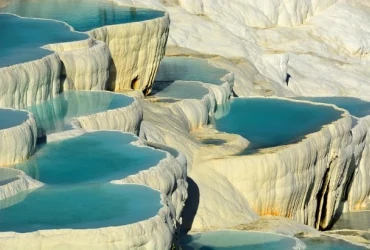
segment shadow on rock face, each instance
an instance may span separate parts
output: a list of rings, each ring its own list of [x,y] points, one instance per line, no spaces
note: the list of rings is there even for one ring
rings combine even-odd
[[[199,189],[196,183],[189,177],[187,178],[188,188],[188,197],[185,203],[185,205],[184,209],[182,213],[182,220],[183,222],[181,226],[181,235],[186,235],[190,230],[192,226],[199,204],[199,199],[200,194]]]

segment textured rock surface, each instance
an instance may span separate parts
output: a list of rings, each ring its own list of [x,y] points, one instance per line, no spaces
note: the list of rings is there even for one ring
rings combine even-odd
[[[130,89],[140,90],[145,94],[149,94],[154,78],[159,66],[160,61],[163,57],[165,52],[165,48],[169,31],[169,25],[170,21],[169,16],[166,14],[162,17],[147,21],[117,25],[106,26],[89,31],[88,34],[95,39],[105,42],[109,48],[112,59],[110,67],[108,86],[106,87],[110,90],[119,91]]]
[[[14,111],[17,112],[23,112],[28,113],[27,119],[20,124],[19,125],[0,130],[0,166],[6,166],[21,162],[26,160],[32,155],[35,150],[37,137],[37,131],[36,122],[32,114],[25,111]]]

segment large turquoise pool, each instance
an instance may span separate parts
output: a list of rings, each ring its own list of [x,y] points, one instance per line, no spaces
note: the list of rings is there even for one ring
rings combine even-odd
[[[106,182],[117,179],[121,179],[127,176],[149,168],[157,164],[161,159],[165,158],[165,153],[146,147],[137,147],[129,144],[137,140],[133,135],[118,132],[103,131],[88,133],[70,139],[44,144],[33,157],[26,162],[16,165],[15,168],[20,169],[35,179],[47,184],[54,185],[66,185],[97,182]]]
[[[80,229],[94,228],[125,225],[150,218],[156,215],[161,207],[159,193],[147,187],[136,185],[115,185],[107,183],[106,183],[79,186],[65,186],[61,187],[49,186],[42,187],[28,194],[24,200],[10,207],[0,210],[0,231],[30,232],[38,230],[49,229],[61,229],[65,228]],[[0,205],[6,202],[6,200],[1,200]],[[21,192],[18,196],[24,196]],[[18,197],[12,197],[13,200]]]
[[[21,124],[28,119],[28,113],[24,111],[8,109],[0,109],[0,129],[5,129],[17,126]]]
[[[46,184],[31,192],[22,192],[12,197],[0,201],[0,225],[0,231],[28,232],[45,229],[58,229],[65,228],[82,229],[124,225],[144,220],[156,215],[161,207],[159,193],[147,187],[136,185],[118,185],[110,184],[111,180],[122,179],[127,176],[149,168],[155,165],[166,156],[164,152],[144,147],[135,147],[130,143],[137,139],[132,135],[114,131],[100,131],[89,133],[73,138],[46,144],[28,161],[14,167],[22,170],[30,176]]]
[[[131,97],[106,91],[67,91],[56,97],[39,104],[28,107],[27,109],[34,114],[38,128],[38,135],[40,136],[71,129],[71,122],[74,117],[82,116],[123,107],[130,105],[135,100]]]
[[[32,17],[59,20],[70,24],[76,31],[88,31],[92,29],[108,25],[120,24],[147,20],[163,16],[163,12],[152,10],[126,7],[120,6],[109,0],[31,0],[12,0],[8,6],[0,10],[0,11],[12,13],[25,17]]]
[[[352,115],[358,117],[363,117],[369,115],[370,115],[370,102],[367,102],[357,98],[347,97],[298,97],[294,99],[301,100],[306,100],[314,102],[322,103],[333,104],[341,108],[345,109]]]
[[[214,232],[209,232],[186,236],[181,239],[182,250],[253,250],[257,249],[264,250],[278,250],[285,249],[283,250],[294,249],[304,249],[302,248],[295,248],[299,243],[295,239],[282,236],[275,234],[265,233],[233,231],[218,231]]]
[[[23,18],[8,14],[0,14],[0,35],[1,33],[0,46],[1,50],[0,55],[0,67],[3,67],[39,59],[52,53],[51,51],[40,48],[45,45],[54,43],[76,41],[86,39],[88,36],[82,33],[72,32],[68,26],[62,23],[48,20],[42,20]]]
[[[319,131],[323,125],[329,124],[334,121],[340,118],[342,113],[329,106],[313,105],[307,103],[293,102],[286,100],[267,98],[236,98],[231,101],[231,108],[219,109],[224,114],[216,114],[216,118],[215,125],[217,130],[229,133],[239,134],[247,139],[252,143],[250,149],[258,149],[277,146],[295,142],[301,139],[307,134]]]

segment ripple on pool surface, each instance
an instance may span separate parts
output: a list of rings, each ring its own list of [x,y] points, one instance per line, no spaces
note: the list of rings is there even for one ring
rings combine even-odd
[[[2,129],[6,129],[17,126],[21,124],[28,119],[28,113],[24,111],[8,109],[0,109],[0,130]]]
[[[149,168],[156,165],[161,159],[165,158],[165,153],[146,147],[136,147],[130,143],[138,139],[132,135],[119,132],[109,131],[98,131],[100,132],[86,133],[77,137],[44,145],[31,159],[24,163],[16,165],[15,168],[22,170],[27,174],[36,179],[47,184],[58,185],[63,185],[96,182],[107,182],[112,180],[121,179],[127,176]]]
[[[18,194],[23,201],[17,204],[4,209],[0,210],[0,231],[30,232],[38,230],[49,229],[61,229],[65,228],[82,229],[124,225],[144,220],[152,217],[156,215],[161,207],[159,193],[147,187],[136,185],[115,185],[106,183],[104,184],[98,184],[82,186],[62,187],[64,188],[46,186],[38,189],[30,193],[24,198],[22,193]],[[0,200],[0,208],[2,203],[6,203],[6,200]],[[13,200],[18,197],[12,197]]]
[[[253,250],[258,249],[274,250],[289,249],[304,249],[302,248],[293,248],[298,246],[299,242],[292,238],[281,236],[276,234],[249,232],[227,231],[219,231],[215,232],[209,232],[186,236],[181,239],[182,249],[185,250],[245,250],[249,249]]]
[[[370,102],[367,102],[357,98],[347,97],[298,97],[293,99],[304,100],[321,103],[333,104],[341,108],[345,109],[352,115],[358,117],[363,117],[369,115],[370,115]]]
[[[224,114],[216,114],[216,121],[215,123],[217,130],[225,132],[238,134],[248,139],[251,143],[250,149],[258,149],[282,145],[298,141],[306,135],[320,130],[322,126],[330,123],[340,118],[342,113],[329,106],[313,105],[306,103],[293,102],[285,100],[266,98],[234,98],[231,103],[231,109],[218,109]]]
[[[69,24],[77,31],[88,31],[92,29],[108,25],[136,22],[147,20],[163,16],[165,14],[159,11],[136,8],[124,7],[118,5],[112,1],[108,0],[43,0],[13,0],[8,6],[0,10],[0,11],[12,13],[26,17],[31,17],[51,19],[63,21]]]
[[[75,41],[86,39],[89,37],[85,34],[72,32],[68,26],[62,23],[48,20],[42,20],[22,18],[8,14],[0,14],[0,32],[1,36],[0,43],[1,50],[0,57],[0,67],[3,67],[39,59],[54,52],[40,48],[45,45],[55,43]]]
[[[124,95],[101,91],[67,91],[56,97],[39,104],[28,107],[27,109],[34,114],[38,128],[38,136],[67,130],[72,128],[70,124],[73,118],[81,116],[119,108],[129,106],[134,100],[133,98]]]

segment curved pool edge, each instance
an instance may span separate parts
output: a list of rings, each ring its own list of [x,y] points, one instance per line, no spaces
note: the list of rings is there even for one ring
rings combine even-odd
[[[139,132],[141,122],[143,119],[143,110],[140,103],[136,97],[133,97],[119,93],[111,93],[117,95],[122,95],[128,97],[132,99],[132,103],[128,106],[96,113],[91,115],[76,117],[72,120],[72,126],[75,128],[79,128],[85,130],[117,130],[125,132],[129,132],[137,135]]]
[[[175,158],[169,153],[160,149],[155,149],[146,145],[144,141],[132,133],[120,132],[134,136],[137,140],[129,143],[138,147],[144,147],[160,151],[165,152],[166,158],[162,159],[158,164],[150,168],[128,176],[121,180],[111,181],[112,184],[123,185],[143,185],[159,192],[162,206],[157,215],[149,219],[132,224],[114,227],[106,227],[94,229],[86,229],[82,230],[74,229],[43,230],[27,233],[22,233],[8,232],[0,233],[0,247],[8,248],[16,245],[19,247],[26,246],[35,249],[53,249],[56,247],[63,247],[67,246],[72,249],[131,249],[137,247],[142,247],[146,249],[168,249],[172,246],[174,239],[174,234],[181,222],[181,212],[187,197],[186,168],[185,163],[181,163],[176,159],[183,160],[181,153]]]
[[[254,211],[261,215],[276,215],[291,218],[314,227],[327,227],[340,203],[336,198],[336,193],[343,192],[344,187],[348,180],[342,179],[338,173],[350,171],[348,164],[337,160],[338,155],[351,156],[353,152],[348,148],[352,148],[351,126],[352,121],[348,112],[332,105],[328,105],[344,113],[339,119],[322,127],[321,130],[307,135],[305,139],[297,143],[279,147],[264,153],[240,156],[226,156],[220,159],[213,159],[200,162],[200,167],[210,167],[227,178],[234,187],[242,193]],[[321,204],[323,197],[319,195],[319,191],[327,192],[327,205]],[[326,211],[324,218],[320,219],[318,225],[316,219],[316,211],[320,217],[322,209]],[[263,189],[262,184],[268,180],[271,184],[271,188]],[[330,179],[329,183],[322,185],[322,179]],[[264,190],[259,196],[255,190]],[[307,195],[309,190],[317,195]],[[232,167],[235,171],[228,171]],[[247,166],[254,166],[253,169]]]

